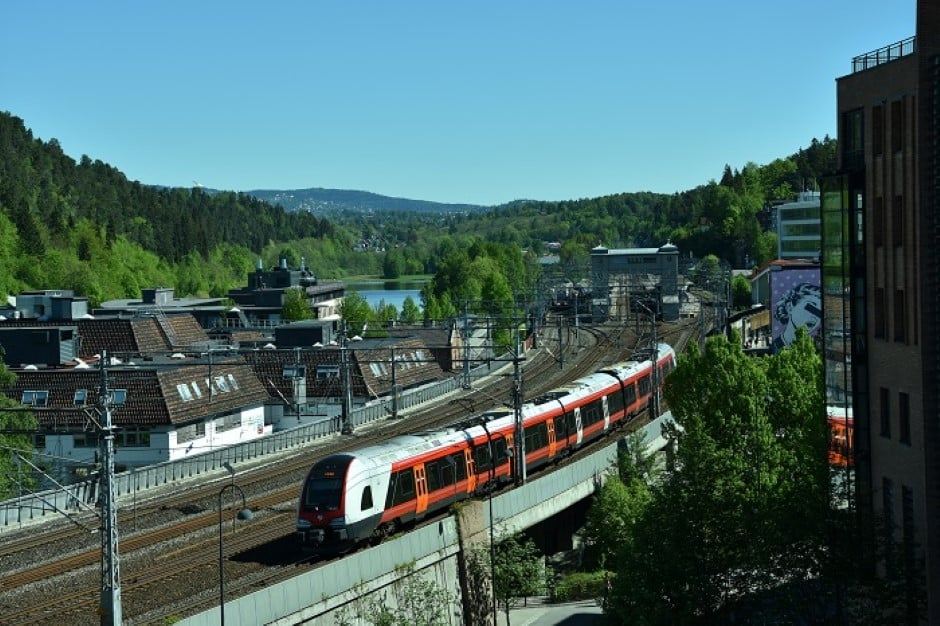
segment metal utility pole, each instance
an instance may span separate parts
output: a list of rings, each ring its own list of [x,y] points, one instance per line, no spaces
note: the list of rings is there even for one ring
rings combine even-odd
[[[113,450],[114,428],[111,421],[110,406],[111,402],[107,374],[108,351],[103,350],[100,363],[101,379],[98,397],[98,405],[103,420],[101,445],[102,467],[99,480],[99,497],[102,525],[101,591],[99,609],[101,626],[120,626],[122,622],[122,611],[120,581],[120,570],[118,552],[118,526],[113,478],[114,470],[114,454]]]
[[[464,304],[463,321],[464,326],[463,339],[463,347],[464,357],[463,368],[464,380],[463,382],[464,388],[470,388],[471,384],[470,371],[470,334],[469,327],[468,304],[466,300]]]
[[[527,478],[525,452],[525,433],[522,412],[523,397],[522,380],[522,374],[520,364],[520,349],[519,332],[517,327],[516,338],[516,346],[514,354],[514,367],[513,400],[515,428],[515,455],[517,470],[514,474],[516,486],[525,485]]]
[[[352,404],[352,392],[350,378],[348,351],[348,334],[344,324],[341,346],[340,350],[342,383],[343,393],[341,434],[349,435],[353,433],[353,427],[351,422]]]
[[[651,318],[652,326],[652,381],[653,392],[651,400],[651,411],[650,420],[657,419],[660,415],[660,388],[658,358],[658,351],[657,320],[654,313]]]
[[[397,364],[395,354],[395,346],[390,346],[391,362],[391,375],[392,397],[392,418],[397,420],[398,414],[398,398],[397,375],[396,376],[397,368]]]

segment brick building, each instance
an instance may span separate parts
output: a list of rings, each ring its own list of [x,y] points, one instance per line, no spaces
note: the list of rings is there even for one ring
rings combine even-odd
[[[864,521],[870,512],[886,521],[886,531],[899,545],[904,568],[882,574],[905,577],[910,622],[940,623],[940,337],[940,220],[937,209],[940,156],[940,4],[918,1],[916,36],[853,58],[852,73],[837,79],[839,174],[825,181],[822,193],[822,274],[825,315],[824,342],[829,400],[838,389],[850,391],[840,405],[850,398],[855,420],[857,502]],[[918,616],[913,590],[920,585],[927,591],[927,614]]]

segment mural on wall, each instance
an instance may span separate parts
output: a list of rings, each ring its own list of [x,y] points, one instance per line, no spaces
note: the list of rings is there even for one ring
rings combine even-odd
[[[773,272],[771,290],[773,321],[772,326],[773,348],[775,352],[793,342],[796,337],[796,330],[800,327],[805,327],[809,335],[816,336],[821,328],[822,320],[820,273],[819,269],[794,269]]]

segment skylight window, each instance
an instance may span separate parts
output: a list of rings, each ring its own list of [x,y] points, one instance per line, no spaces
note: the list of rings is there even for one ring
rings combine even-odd
[[[177,384],[177,389],[179,394],[181,398],[184,402],[191,401],[193,397],[192,393],[189,387],[186,383]]]
[[[22,404],[37,407],[43,407],[47,406],[48,396],[48,391],[30,390],[23,391]]]

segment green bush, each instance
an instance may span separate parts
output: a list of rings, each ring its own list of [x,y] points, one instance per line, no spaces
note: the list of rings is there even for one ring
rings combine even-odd
[[[594,572],[577,572],[565,575],[557,581],[552,591],[552,602],[566,602],[578,600],[597,599],[603,598],[606,593],[606,581],[612,579],[612,573],[602,570]]]

